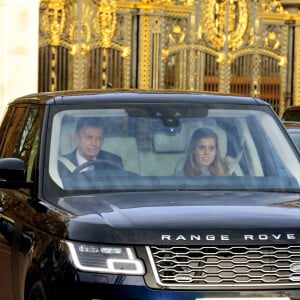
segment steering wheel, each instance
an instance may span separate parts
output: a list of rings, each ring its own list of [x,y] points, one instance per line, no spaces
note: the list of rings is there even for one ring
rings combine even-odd
[[[118,170],[123,170],[122,166],[112,161],[104,159],[97,159],[95,160],[91,160],[84,163],[78,166],[73,172],[73,174],[78,174],[82,170],[85,168],[89,167],[90,165],[94,165],[97,170],[96,166],[101,166],[99,167],[104,168]]]

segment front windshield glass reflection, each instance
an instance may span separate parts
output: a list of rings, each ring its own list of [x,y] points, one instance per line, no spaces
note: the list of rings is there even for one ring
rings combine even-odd
[[[103,109],[96,108],[63,110],[54,115],[51,131],[51,139],[49,151],[48,172],[53,185],[67,192],[87,191],[92,192],[103,191],[174,190],[247,190],[270,191],[295,191],[299,189],[300,176],[298,159],[293,149],[289,147],[285,135],[278,129],[278,125],[271,114],[264,111],[222,106],[202,107],[197,106],[186,108],[179,105],[148,105],[141,106]]]

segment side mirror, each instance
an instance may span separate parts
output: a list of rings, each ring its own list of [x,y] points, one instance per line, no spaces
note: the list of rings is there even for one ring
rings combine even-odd
[[[17,158],[2,158],[4,159],[0,159],[0,182],[16,182],[25,183],[26,181],[26,169],[25,165],[23,161]]]

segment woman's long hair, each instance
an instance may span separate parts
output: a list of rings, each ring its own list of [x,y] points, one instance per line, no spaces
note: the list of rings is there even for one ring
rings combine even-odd
[[[188,149],[188,151],[183,170],[184,170],[185,175],[190,176],[194,176],[201,175],[201,170],[199,165],[196,159],[195,154],[196,147],[199,140],[205,138],[212,138],[215,140],[216,148],[216,155],[214,160],[210,166],[209,165],[209,170],[212,175],[224,176],[229,175],[229,170],[226,164],[221,160],[220,155],[218,141],[218,137],[216,133],[212,130],[208,128],[202,128],[194,131]]]

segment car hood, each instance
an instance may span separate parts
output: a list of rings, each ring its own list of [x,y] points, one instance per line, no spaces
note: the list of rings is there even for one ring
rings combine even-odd
[[[59,201],[60,206],[75,215],[68,223],[68,238],[72,240],[79,240],[89,242],[136,244],[216,244],[220,243],[241,244],[242,240],[246,244],[269,243],[300,243],[300,195],[296,194],[253,192],[202,192],[148,192],[114,193],[68,197],[64,198]]]

